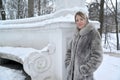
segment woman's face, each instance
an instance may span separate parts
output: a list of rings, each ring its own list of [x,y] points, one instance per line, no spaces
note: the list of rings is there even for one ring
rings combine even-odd
[[[78,15],[77,14],[75,19],[76,21],[75,22],[78,28],[78,29],[82,29],[86,24],[87,23],[87,19],[82,17]]]

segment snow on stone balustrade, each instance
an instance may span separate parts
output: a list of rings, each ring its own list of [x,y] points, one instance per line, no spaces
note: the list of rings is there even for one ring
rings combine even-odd
[[[23,51],[22,48],[25,48],[29,51],[27,52],[23,53],[21,52],[21,54],[17,55],[17,58],[15,55],[16,51],[14,54],[15,57],[11,57],[7,59],[11,59],[17,61],[21,63],[23,62],[23,66],[27,66],[23,68],[29,76],[30,75],[32,79],[33,80],[40,80],[38,79],[44,80],[48,79],[49,80],[65,80],[65,72],[64,59],[66,51],[67,43],[70,38],[71,34],[72,36],[74,31],[75,26],[74,22],[53,22],[55,23],[46,24],[43,26],[40,25],[36,27],[37,26],[32,25],[34,26],[28,27],[25,25],[23,28],[21,24],[21,27],[17,28],[17,24],[16,27],[7,27],[9,25],[5,25],[6,27],[7,28],[0,28],[0,46],[3,47],[20,47],[22,52]],[[55,50],[54,54],[47,54],[49,53],[43,54],[38,54],[38,52],[34,52],[31,54],[30,55],[28,54],[30,50],[31,51],[34,51],[33,48],[36,50],[37,49],[41,50],[42,49],[48,45],[49,44],[54,44],[55,46]],[[24,60],[19,58],[26,55],[27,56],[29,57],[25,58],[24,62],[21,60]],[[9,53],[9,55],[12,55],[12,53]],[[45,70],[43,70],[44,68],[45,66]],[[3,57],[7,57],[7,54],[6,56]],[[13,52],[15,50],[14,48]],[[29,25],[31,25],[30,23]],[[50,50],[52,50],[51,48]],[[24,53],[25,55],[23,55]],[[43,60],[43,64],[42,62]]]
[[[45,29],[45,25],[46,25],[62,22],[60,23],[65,22],[63,23],[67,22],[66,23],[72,22],[73,24],[73,15],[68,15],[65,17],[61,16],[61,17],[50,19],[39,22],[40,21],[34,22],[29,22],[28,20],[28,22],[24,24],[21,22],[21,25],[20,23],[18,24],[17,25],[17,20],[16,22],[15,20],[16,24],[14,23],[15,24],[10,23],[12,24],[6,23],[10,21],[6,21],[5,25],[4,23],[3,25],[4,22],[1,24],[0,25],[1,26],[0,29],[5,29],[9,28],[7,29],[12,28],[25,28],[38,27],[42,28],[43,26]],[[56,26],[52,26],[54,27],[50,27],[53,28],[58,27]],[[27,21],[28,17],[27,19],[23,19],[26,21]],[[47,27],[49,27],[48,25]],[[36,18],[37,20],[37,17]]]
[[[51,14],[44,15],[40,16],[34,17],[23,19],[8,20],[2,21],[1,19],[0,21],[0,25],[1,27],[5,25],[9,25],[13,24],[11,25],[18,24],[22,24],[26,25],[28,22],[28,24],[31,23],[37,23],[38,22],[42,24],[43,26],[44,22],[45,22],[49,20],[49,23],[52,23],[60,21],[61,22],[74,22],[74,16],[77,11],[81,11],[85,13],[87,16],[88,14],[88,12],[86,7],[72,7],[74,8],[70,8],[59,10]]]
[[[0,47],[0,57],[3,58],[9,59],[17,62],[23,64],[24,60],[31,52],[36,51],[36,50],[32,48],[28,48],[16,47]]]
[[[39,53],[45,52],[49,52],[49,54],[54,53],[55,47],[54,45],[50,44],[47,45],[47,46],[40,50],[32,48],[16,47],[10,47],[4,46],[6,47],[0,47],[0,57],[12,60],[12,58],[14,62],[15,61],[19,63],[23,64],[25,60],[30,54],[34,52]]]
[[[14,23],[14,24],[9,24],[9,23],[7,23],[7,22],[9,22],[9,21],[6,21],[6,24],[0,24],[0,29],[9,29],[9,28],[32,28],[32,27],[40,27],[40,28],[45,28],[45,25],[54,24],[54,23],[74,23],[74,15],[69,14],[65,16],[57,17],[57,18],[49,19],[44,21],[41,21],[41,22],[34,22],[34,23],[30,23],[30,22],[28,22],[24,24],[21,24],[19,23],[19,24],[16,24]],[[96,29],[100,28],[100,23],[98,21],[91,21],[90,19],[89,22],[92,22],[95,26]],[[50,27],[50,28],[55,28],[59,26],[53,26],[53,27]],[[27,19],[24,19],[25,21],[27,21]],[[66,27],[70,27],[70,26],[66,26]],[[49,28],[49,26],[46,27]],[[36,17],[36,19],[38,18]],[[1,23],[2,23],[2,22]],[[4,22],[3,22],[4,23]],[[22,23],[22,22],[21,22]],[[56,24],[57,25],[57,24]]]

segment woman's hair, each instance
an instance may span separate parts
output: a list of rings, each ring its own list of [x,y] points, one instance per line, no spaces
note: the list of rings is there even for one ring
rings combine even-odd
[[[75,23],[76,21],[76,16],[78,15],[82,17],[84,19],[88,19],[86,14],[85,14],[82,12],[78,11],[75,15],[74,20],[75,18]]]

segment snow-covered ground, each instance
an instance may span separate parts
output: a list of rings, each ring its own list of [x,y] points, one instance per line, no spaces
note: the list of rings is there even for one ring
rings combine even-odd
[[[101,65],[95,73],[95,76],[94,76],[96,80],[120,80],[120,75],[119,77],[120,73],[120,56],[112,56],[108,54],[104,54],[103,59],[103,61]],[[105,36],[104,34],[102,38],[103,48],[104,52],[110,53],[111,54],[112,52],[112,55],[116,55],[114,54],[119,55],[120,55],[120,50],[116,50],[116,34],[114,33],[111,33],[107,34],[107,40],[105,45]]]
[[[108,54],[104,54],[104,57],[102,65],[101,65],[95,73],[95,80],[120,80],[120,75],[119,77],[120,73],[120,58],[107,55]],[[21,73],[23,72],[21,71],[16,70],[3,67],[0,67],[0,80],[25,80],[25,76]]]
[[[120,56],[119,58],[117,57],[110,56],[106,54],[104,54],[104,56],[102,64],[95,73],[95,74],[94,78],[95,76],[95,80],[120,80]]]
[[[120,80],[120,75],[119,77],[120,73],[120,57],[111,56],[107,54],[104,54],[103,59],[103,61],[101,65],[95,73],[94,77],[95,77],[96,80]],[[24,80],[25,78],[25,77],[22,73],[22,71],[20,71],[16,70],[3,67],[0,67],[0,80]],[[109,44],[109,46],[105,46],[108,45],[108,44],[105,45],[103,44],[103,47],[105,52],[109,52],[110,50],[110,52],[115,54],[116,52],[116,54],[120,53],[119,49],[117,52],[116,48],[114,39],[115,40],[116,40],[115,38],[115,34],[109,34],[110,38],[111,39],[108,39],[110,43]],[[103,38],[103,43],[104,43],[104,36]]]
[[[102,43],[104,51],[105,52],[116,53],[120,54],[120,50],[115,50],[117,49],[116,44],[117,43],[116,39],[117,41],[116,37],[116,33],[108,33],[107,36],[106,34],[107,38],[105,42],[105,35],[103,33],[102,37],[102,41],[103,45]],[[120,33],[118,34],[119,36],[119,42],[120,40]],[[120,42],[119,43],[120,45]]]
[[[22,73],[22,71],[14,70],[16,69],[11,69],[4,67],[0,66],[0,80],[25,80],[25,77]]]
[[[120,80],[120,57],[116,57],[108,55],[109,54],[104,54],[104,56],[102,64],[95,73],[95,79],[98,80]],[[0,80],[24,80],[25,78],[26,77],[22,75],[22,71],[20,71],[16,70],[3,67],[0,67]],[[103,44],[104,52],[110,52],[116,54],[114,53],[119,54],[120,54],[120,49],[118,52],[116,49],[116,40],[115,36],[116,38],[115,34],[108,34],[108,37],[110,38],[108,38],[106,43],[108,44],[104,45],[104,40],[105,38],[103,34],[103,38],[102,41],[103,39]],[[60,22],[64,20],[65,22],[67,21],[72,22],[70,21],[74,19],[70,17],[69,19],[69,16],[67,16],[66,19],[63,17],[58,18],[60,19],[56,19],[54,20],[52,19],[48,21],[46,19],[46,22],[50,22],[49,23],[54,21],[58,21]],[[11,26],[12,28],[15,27],[16,29],[16,25],[17,25],[19,24],[13,25],[13,24],[8,26],[6,26],[10,28]],[[41,21],[41,24],[34,24],[35,26],[47,24],[44,22],[43,24]],[[30,27],[34,25],[30,25],[29,23],[25,25],[29,25],[28,26]],[[24,28],[25,24],[20,24],[20,26],[23,26]],[[0,28],[4,28],[4,25],[0,24],[2,25]],[[8,21],[7,21],[8,23],[7,24],[12,23]],[[17,26],[18,28],[20,27],[18,26]],[[22,53],[24,51],[23,49]],[[38,20],[37,18],[36,21]],[[7,23],[3,23],[5,24]],[[44,18],[43,19],[44,21]]]

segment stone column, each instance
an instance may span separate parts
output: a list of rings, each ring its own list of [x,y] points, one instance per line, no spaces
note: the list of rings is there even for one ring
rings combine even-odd
[[[88,10],[85,4],[85,1],[87,0],[55,0],[56,9],[56,13],[57,11],[60,12],[60,15],[73,14],[74,15],[77,11],[81,11],[87,14],[88,16]]]
[[[85,0],[55,0],[56,8],[56,10],[64,9],[68,8],[79,7],[85,7]]]

